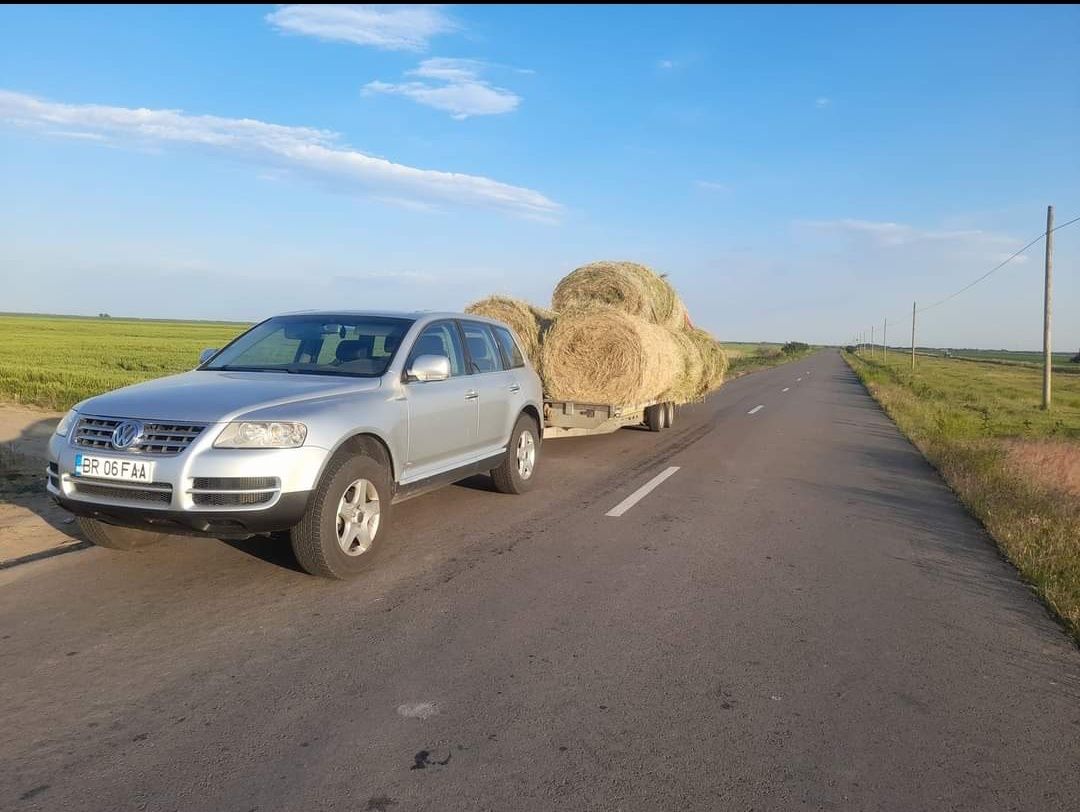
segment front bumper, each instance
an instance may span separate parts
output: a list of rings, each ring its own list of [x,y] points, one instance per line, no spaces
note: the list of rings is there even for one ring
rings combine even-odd
[[[244,537],[256,534],[287,530],[298,523],[306,510],[310,492],[295,492],[281,495],[271,507],[255,510],[219,510],[207,511],[185,510],[149,510],[142,507],[96,504],[81,500],[70,499],[54,493],[53,498],[59,505],[76,515],[99,520],[110,524],[157,532],[204,535],[215,537]]]
[[[220,428],[212,424],[188,448],[176,455],[133,454],[116,451],[75,447],[66,437],[53,436],[49,443],[49,465],[46,472],[46,488],[56,502],[72,513],[118,525],[169,532],[240,536],[288,529],[300,521],[329,451],[312,445],[293,449],[216,449],[211,446]],[[79,452],[113,459],[153,462],[153,483],[130,483],[74,475],[76,457]]]

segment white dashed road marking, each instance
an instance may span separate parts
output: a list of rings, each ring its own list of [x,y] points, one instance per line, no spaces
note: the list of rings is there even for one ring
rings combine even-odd
[[[650,480],[644,485],[632,493],[604,515],[611,517],[620,517],[662,483],[680,469],[677,465],[668,468]]]
[[[764,408],[764,404],[761,404],[748,411],[747,415],[751,415],[755,414]]]
[[[789,387],[786,387],[782,389],[782,392],[787,392],[789,391]]]

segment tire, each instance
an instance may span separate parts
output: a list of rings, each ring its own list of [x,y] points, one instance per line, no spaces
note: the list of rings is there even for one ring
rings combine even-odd
[[[111,525],[92,518],[78,517],[77,521],[80,529],[85,538],[100,547],[116,550],[131,551],[155,544],[164,538],[166,534]]]
[[[645,407],[644,421],[649,431],[658,432],[665,427],[665,409],[663,404],[656,404]]]
[[[490,472],[497,492],[508,494],[521,494],[531,489],[535,476],[536,465],[539,455],[540,446],[539,429],[535,420],[523,413],[516,422],[509,442],[506,456],[500,466]]]
[[[667,402],[665,405],[665,428],[670,428],[674,425],[676,409],[674,402]]]
[[[384,543],[390,529],[391,509],[391,475],[389,463],[363,454],[338,456],[331,461],[312,495],[301,521],[289,531],[291,546],[299,564],[308,574],[333,579],[344,579],[358,574],[368,568],[375,545]],[[346,520],[341,514],[351,510],[352,520]]]

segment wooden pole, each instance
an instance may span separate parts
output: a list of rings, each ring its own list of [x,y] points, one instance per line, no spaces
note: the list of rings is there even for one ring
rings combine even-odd
[[[913,374],[915,370],[916,356],[916,302],[913,301],[912,316],[912,327],[911,350],[911,367]]]
[[[874,327],[872,324],[871,328],[870,341],[870,357],[873,359],[875,355],[875,340]]]
[[[887,363],[887,318],[885,318],[883,325],[883,363]]]
[[[1053,259],[1053,232],[1054,214],[1052,204],[1047,211],[1044,302],[1044,331],[1043,339],[1044,361],[1042,407],[1045,411],[1051,409],[1052,361],[1051,321],[1052,315],[1052,281]]]

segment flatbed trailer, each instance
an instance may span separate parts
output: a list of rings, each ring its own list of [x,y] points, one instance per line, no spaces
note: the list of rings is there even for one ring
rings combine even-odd
[[[674,422],[676,405],[675,401],[655,401],[627,405],[583,403],[545,399],[543,438],[573,437],[609,433],[624,427],[641,425],[652,431],[659,431],[670,427]]]

